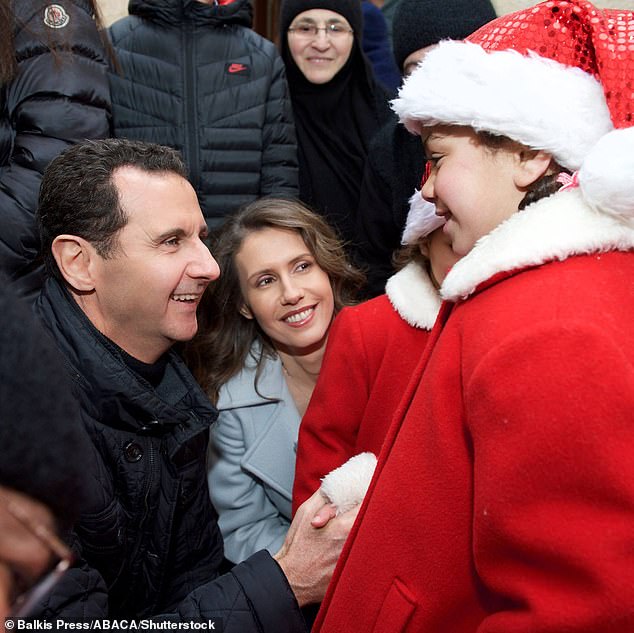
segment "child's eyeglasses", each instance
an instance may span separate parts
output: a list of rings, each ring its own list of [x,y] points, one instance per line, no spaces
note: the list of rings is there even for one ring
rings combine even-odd
[[[422,190],[426,182],[431,174],[432,165],[431,160],[427,160],[425,166],[424,172],[421,181],[419,189]]]

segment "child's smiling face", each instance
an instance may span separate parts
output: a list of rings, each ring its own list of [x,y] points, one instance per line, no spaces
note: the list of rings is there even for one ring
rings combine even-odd
[[[521,146],[493,150],[482,143],[472,128],[452,126],[435,126],[428,129],[424,141],[427,157],[432,163],[431,172],[422,189],[422,196],[436,205],[438,215],[444,216],[446,220],[443,230],[450,238],[453,251],[460,256],[464,256],[471,250],[478,239],[492,231],[497,226],[516,212],[525,192],[522,179],[524,175]]]

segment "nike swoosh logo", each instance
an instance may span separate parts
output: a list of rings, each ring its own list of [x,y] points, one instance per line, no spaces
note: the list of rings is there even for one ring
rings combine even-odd
[[[228,72],[233,74],[247,70],[247,66],[243,64],[239,63],[232,63],[227,68]]]

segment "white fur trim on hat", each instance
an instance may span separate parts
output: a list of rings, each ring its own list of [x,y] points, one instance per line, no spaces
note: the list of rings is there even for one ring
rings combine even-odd
[[[409,200],[409,210],[401,242],[404,245],[416,244],[422,238],[428,235],[445,223],[444,217],[436,215],[436,206],[423,198],[420,191],[417,188]]]
[[[610,131],[613,127],[601,84],[593,77],[579,68],[564,65],[533,53],[523,55],[513,50],[486,51],[480,46],[471,42],[443,41],[430,52],[404,83],[392,105],[394,110],[410,131],[420,134],[422,126],[445,124],[470,126],[476,130],[507,136],[531,148],[544,150],[551,154],[559,164],[573,170],[579,169],[585,157],[603,135]]]
[[[332,471],[322,479],[320,491],[336,507],[337,515],[342,514],[360,504],[364,498],[375,470],[377,459],[372,452],[363,452],[351,458],[341,466]]]

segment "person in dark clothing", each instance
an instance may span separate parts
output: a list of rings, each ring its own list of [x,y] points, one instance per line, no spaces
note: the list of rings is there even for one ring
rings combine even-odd
[[[356,241],[354,216],[359,205],[359,195],[364,166],[371,138],[380,126],[390,115],[387,92],[376,80],[361,48],[362,14],[359,0],[283,0],[280,10],[280,32],[282,57],[286,66],[297,132],[299,157],[300,199],[326,218],[338,231],[343,239],[354,245]]]
[[[367,273],[366,297],[374,297],[384,293],[386,280],[394,273],[393,254],[400,246],[400,240],[409,208],[409,200],[416,187],[420,185],[425,166],[424,152],[420,139],[410,134],[398,121],[397,117],[391,116],[373,140],[365,167],[361,189],[356,228],[358,239],[357,262]],[[495,11],[489,0],[446,0],[441,3],[431,0],[399,0],[393,20],[393,48],[397,63],[405,77],[412,72],[427,50],[443,39],[462,39],[496,17]]]
[[[86,482],[83,475],[88,465],[90,442],[80,422],[79,409],[64,368],[62,357],[26,302],[15,295],[3,274],[0,278],[0,441],[3,450],[0,465],[0,623],[9,615],[28,615],[33,599],[45,592],[49,583],[62,575],[72,560],[72,552],[60,539],[77,517],[86,492]]]
[[[188,167],[189,179],[197,193],[205,217],[210,228],[220,225],[225,216],[244,204],[266,195],[296,196],[298,191],[296,140],[284,67],[274,44],[252,31],[252,8],[249,0],[231,0],[219,3],[207,0],[130,0],[127,15],[108,28],[119,68],[110,73],[115,136],[163,144],[180,150]]]
[[[362,46],[365,54],[372,65],[375,76],[391,94],[396,92],[401,82],[401,75],[395,61],[385,19],[380,9],[369,0],[362,0],[363,26]]]
[[[262,550],[222,576],[223,542],[207,491],[205,459],[210,425],[218,414],[171,346],[191,339],[197,331],[196,308],[207,286],[219,276],[218,266],[203,241],[207,234],[206,224],[178,153],[171,148],[119,138],[73,147],[51,163],[43,179],[38,216],[49,278],[35,307],[65,356],[81,407],[83,422],[92,440],[91,466],[86,472],[90,493],[75,527],[78,553],[86,564],[70,571],[41,609],[43,617],[159,617],[173,620],[222,619],[224,633],[307,631],[299,606],[320,601],[353,517],[346,514],[318,530],[309,523],[316,513],[318,526],[332,514],[317,495],[308,504],[276,557]],[[75,576],[97,571],[107,586],[107,601],[87,595]]]
[[[110,133],[110,98],[106,73],[108,64],[105,49],[98,32],[97,10],[94,0],[61,0],[55,4],[42,0],[0,0],[0,265],[19,294],[35,299],[43,281],[43,267],[38,260],[39,244],[35,219],[38,192],[43,172],[50,160],[72,144],[86,139],[107,137]]]

